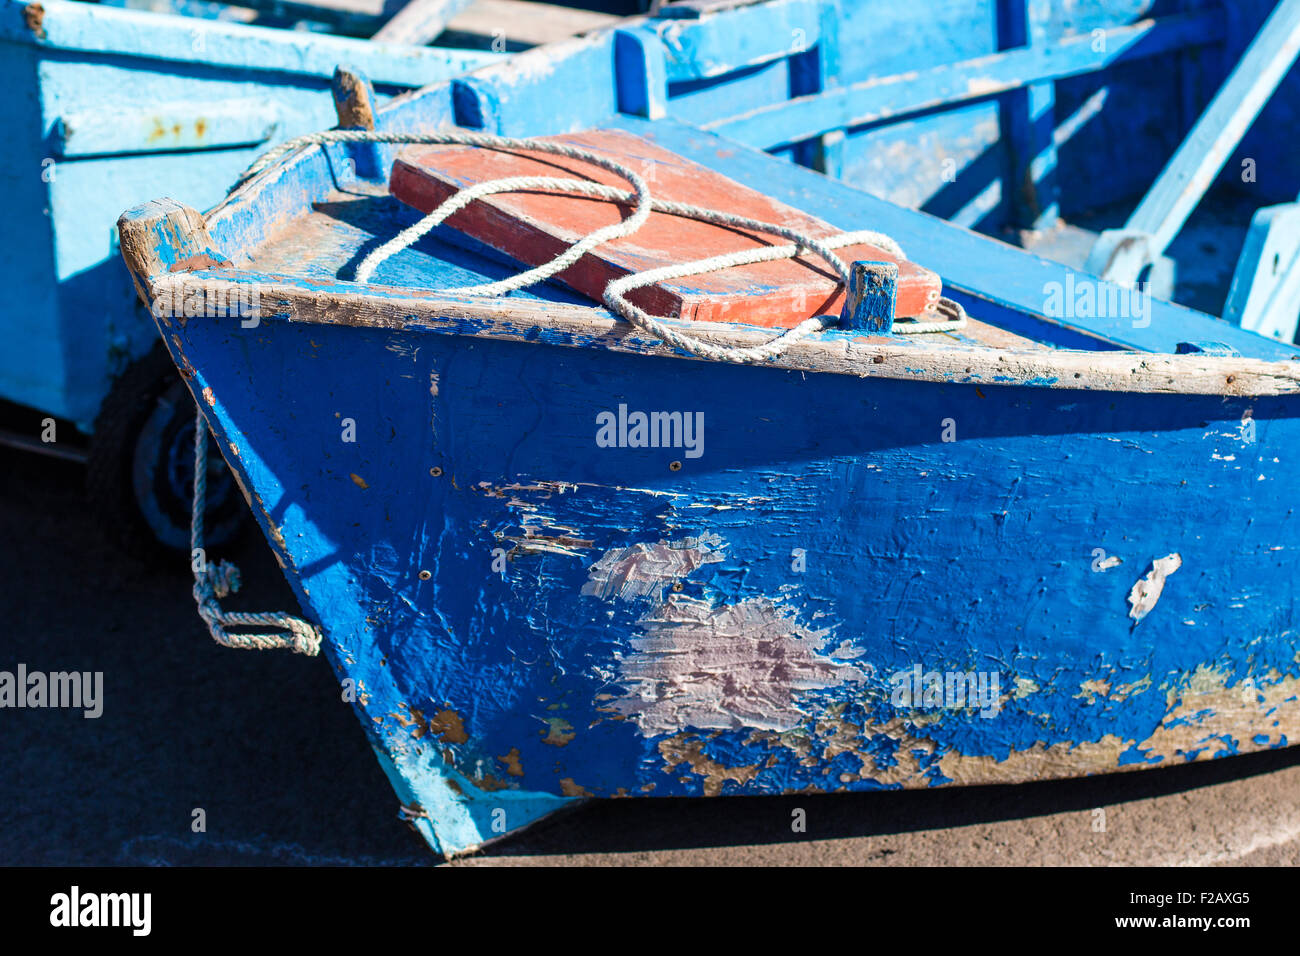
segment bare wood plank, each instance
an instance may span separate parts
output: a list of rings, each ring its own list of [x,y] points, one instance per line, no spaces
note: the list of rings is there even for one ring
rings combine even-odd
[[[379,42],[402,43],[421,47],[431,42],[444,31],[449,21],[468,5],[472,0],[411,0],[373,35],[372,39]]]
[[[942,383],[1020,385],[1069,390],[1106,390],[1135,393],[1247,396],[1292,395],[1300,393],[1300,363],[1198,354],[1185,355],[1040,349],[1022,350],[959,344],[944,335],[908,337],[827,334],[798,341],[766,366],[821,373]],[[589,347],[683,359],[674,349],[599,308],[532,301],[477,298],[340,282],[333,285],[282,275],[212,269],[195,274],[174,272],[151,275],[147,280],[152,299],[187,302],[236,295],[259,302],[264,315],[287,314],[289,321],[401,329],[415,324],[426,331],[465,336],[465,319],[477,324],[472,336],[515,341],[542,341],[562,347]],[[749,347],[771,339],[772,332],[747,326],[673,323],[714,344]]]
[[[447,26],[447,32],[491,39],[499,37],[512,45],[527,46],[540,45],[612,26],[622,18],[603,13],[526,0],[476,0],[469,7],[456,15]]]
[[[239,5],[264,12],[292,15],[329,22],[343,21],[355,26],[364,22],[378,20],[390,15],[400,7],[400,0],[239,0]]]

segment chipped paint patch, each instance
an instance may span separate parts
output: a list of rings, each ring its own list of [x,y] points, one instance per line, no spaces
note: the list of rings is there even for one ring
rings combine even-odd
[[[727,767],[703,753],[703,741],[692,735],[679,735],[659,742],[658,750],[664,761],[663,772],[670,773],[679,766],[686,765],[694,775],[704,777],[703,790],[704,796],[715,796],[720,794],[726,781],[732,781],[742,785],[754,779],[759,771],[759,764],[737,767]]]
[[[707,534],[672,542],[638,543],[628,547],[607,551],[589,570],[588,580],[583,586],[581,594],[606,600],[619,599],[628,601],[657,595],[665,586],[690,574],[702,565],[721,562],[726,545],[718,534]]]
[[[563,747],[573,740],[576,735],[572,726],[567,720],[559,717],[544,718],[548,726],[542,742],[552,746]]]
[[[1094,704],[1098,697],[1107,697],[1112,689],[1109,681],[1102,679],[1091,679],[1081,683],[1079,693],[1074,695],[1074,699],[1085,699],[1089,705]]]
[[[844,704],[830,708],[826,713],[790,732],[754,731],[744,743],[789,751],[804,767],[817,767],[847,753],[859,761],[861,769],[835,789],[845,789],[857,780],[913,788],[943,785],[985,785],[1133,770],[1173,761],[1196,761],[1279,745],[1300,736],[1300,679],[1272,671],[1260,678],[1247,677],[1231,684],[1233,675],[1223,668],[1203,664],[1173,683],[1167,690],[1168,711],[1142,740],[1106,734],[1095,740],[1042,743],[997,755],[972,755],[946,748],[926,736],[918,722],[900,717],[865,725],[842,718]],[[1150,677],[1113,689],[1108,700],[1149,689]],[[1082,682],[1099,693],[1108,680]]]
[[[29,3],[23,10],[23,19],[28,30],[39,40],[44,40],[46,36],[43,23],[45,11],[41,3]]]
[[[590,548],[594,544],[591,540],[574,537],[566,534],[552,535],[535,533],[532,527],[525,525],[523,536],[504,536],[504,540],[512,542],[513,546],[508,554],[512,559],[517,556],[533,554],[554,554],[570,557],[580,557],[582,551]]]
[[[793,613],[765,597],[748,599],[735,605],[714,606],[705,600],[674,594],[639,620],[643,635],[630,641],[635,652],[619,661],[619,682],[629,690],[605,708],[635,722],[643,737],[678,732],[686,728],[717,730],[748,728],[779,731],[796,727],[808,715],[799,702],[804,693],[868,679],[871,665],[864,668],[831,657],[824,652],[831,630],[813,630],[798,623]]]
[[[1153,685],[1149,674],[1137,681],[1119,685],[1109,695],[1111,701],[1122,702],[1133,696],[1143,693]]]
[[[1039,691],[1039,685],[1031,679],[1018,677],[1014,681],[1014,688],[1011,694],[1012,698],[1019,700]]]
[[[520,777],[524,776],[524,772],[520,758],[520,752],[516,746],[506,754],[496,758],[506,765],[506,771],[510,776]]]
[[[563,778],[559,781],[562,795],[570,797],[592,797],[594,795],[584,787],[576,783],[572,777],[567,778]]]
[[[1135,621],[1139,622],[1149,614],[1161,597],[1167,578],[1179,569],[1182,564],[1181,556],[1176,552],[1154,561],[1150,570],[1135,583],[1128,596],[1128,601],[1131,606],[1129,616]]]
[[[439,712],[432,718],[428,722],[430,732],[436,736],[440,736],[444,742],[455,744],[462,744],[467,742],[469,738],[464,728],[462,718],[453,710],[448,709]]]
[[[354,484],[355,484],[364,491],[369,487],[366,481],[358,475],[354,473],[350,473],[350,478]]]

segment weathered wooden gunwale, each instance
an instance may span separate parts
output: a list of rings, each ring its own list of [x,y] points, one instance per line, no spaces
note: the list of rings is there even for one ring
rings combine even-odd
[[[1267,396],[1300,394],[1300,362],[1277,362],[1213,355],[1165,355],[1120,351],[1091,352],[1043,347],[1012,349],[958,343],[946,335],[868,337],[832,331],[799,342],[767,365],[775,368],[853,376],[939,382],[1010,384],[1049,388],[1188,395]],[[587,347],[668,357],[692,358],[631,327],[628,323],[599,308],[518,299],[505,301],[434,293],[395,287],[368,286],[239,271],[201,270],[150,277],[152,298],[182,302],[188,297],[205,296],[220,302],[236,293],[257,296],[269,320],[394,329],[416,329],[494,339],[536,341],[572,347]],[[739,325],[676,323],[705,341],[728,346],[753,346],[771,338],[771,331]],[[202,315],[182,321],[203,321]]]

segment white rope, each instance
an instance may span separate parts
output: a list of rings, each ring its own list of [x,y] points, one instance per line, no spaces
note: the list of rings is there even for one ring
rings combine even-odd
[[[901,259],[904,252],[894,240],[880,232],[862,231],[818,239],[790,228],[702,207],[653,199],[643,179],[635,171],[588,150],[549,141],[501,137],[472,133],[402,134],[357,130],[331,130],[292,139],[265,154],[240,179],[238,186],[296,149],[332,143],[406,143],[474,146],[491,149],[539,151],[589,162],[624,178],[635,187],[632,193],[592,181],[553,177],[513,177],[484,182],[456,192],[426,216],[368,254],[357,268],[356,282],[368,283],[381,263],[410,246],[463,207],[488,194],[526,190],[570,192],[632,204],[634,212],[625,219],[589,234],[548,262],[498,282],[441,290],[447,294],[498,296],[538,283],[563,271],[596,245],[635,233],[652,210],[742,230],[765,232],[791,240],[787,245],[763,246],[625,276],[608,284],[603,295],[604,305],[639,329],[689,353],[710,359],[744,363],[762,362],[775,357],[797,342],[836,322],[836,316],[813,317],[758,346],[736,347],[715,345],[678,330],[630,303],[624,293],[662,279],[686,277],[755,263],[791,258],[810,250],[826,260],[847,288],[850,273],[833,249],[855,244],[872,244]],[[966,315],[959,303],[942,297],[934,305],[935,310],[950,317],[944,320],[899,322],[892,329],[900,335],[957,331],[966,325]]]
[[[194,486],[191,522],[192,567],[195,563],[193,592],[199,614],[206,624],[210,634],[217,643],[230,648],[264,650],[285,648],[312,657],[319,652],[321,637],[319,630],[308,622],[284,612],[251,613],[223,611],[218,600],[240,589],[239,569],[229,562],[209,563],[204,548],[204,515],[206,500],[207,426],[201,413],[196,413],[195,429]],[[226,628],[231,625],[277,628],[280,633],[231,633]]]

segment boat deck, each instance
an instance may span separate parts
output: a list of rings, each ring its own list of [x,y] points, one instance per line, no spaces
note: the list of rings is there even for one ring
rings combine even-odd
[[[296,274],[307,278],[352,280],[360,261],[378,245],[420,219],[422,214],[395,199],[380,185],[363,183],[332,191],[304,217],[290,221],[257,246],[237,254],[237,264],[264,272]],[[446,290],[514,275],[522,267],[492,248],[442,226],[429,235],[383,262],[371,281],[384,286],[431,291]],[[894,341],[944,340],[956,345],[1004,349],[1050,350],[1052,346],[971,317],[964,331],[892,337]],[[506,298],[521,298],[591,306],[593,301],[555,282],[548,281],[511,294]]]

